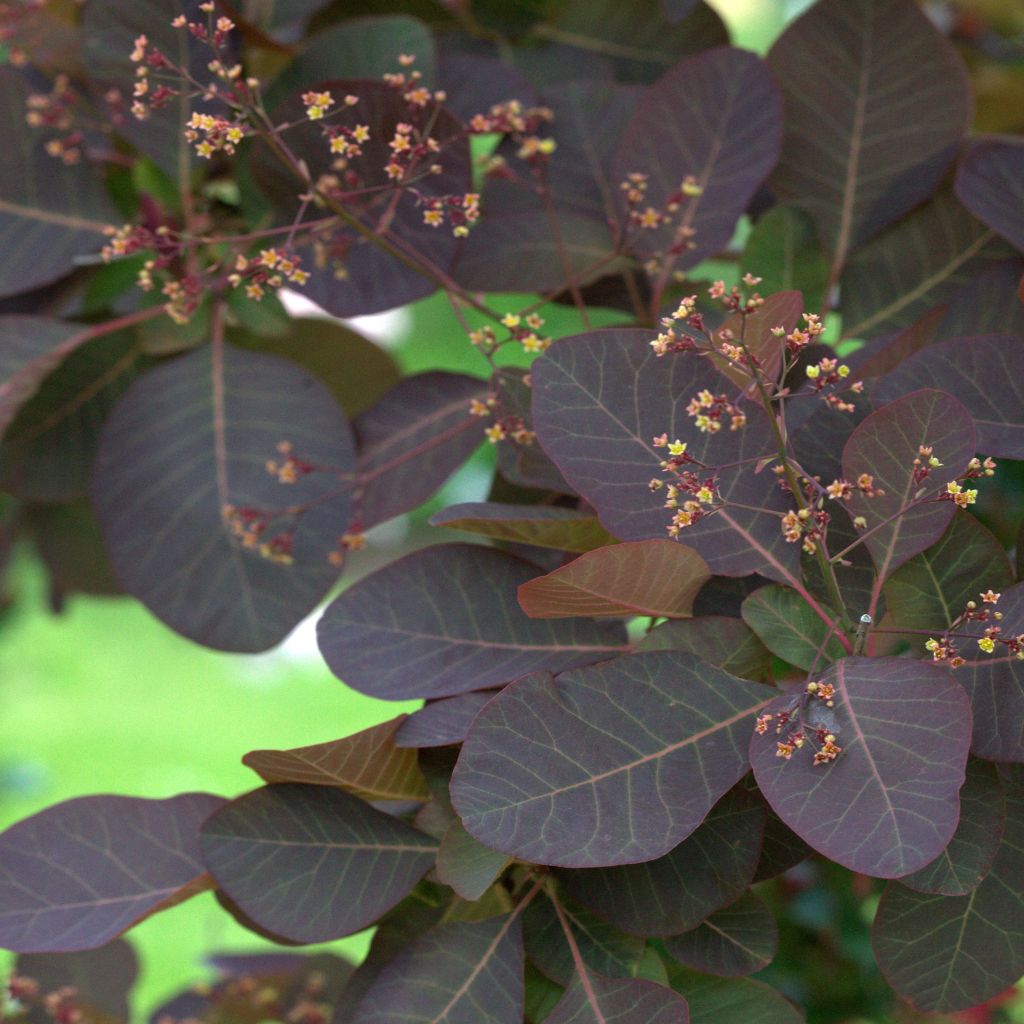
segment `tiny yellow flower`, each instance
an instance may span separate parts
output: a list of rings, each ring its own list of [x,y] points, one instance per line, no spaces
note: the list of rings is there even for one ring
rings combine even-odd
[[[995,646],[995,641],[990,637],[983,637],[978,639],[978,646],[984,653],[993,653]]]

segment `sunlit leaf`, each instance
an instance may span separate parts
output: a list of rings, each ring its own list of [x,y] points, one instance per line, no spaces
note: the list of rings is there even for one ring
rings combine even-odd
[[[838,638],[797,592],[789,588],[778,586],[768,586],[760,589],[745,600],[742,607],[743,620],[757,635],[769,650],[797,667],[810,670],[814,666],[821,669],[843,656],[844,648]]]
[[[408,555],[368,576],[343,592],[326,610],[318,626],[319,648],[332,671],[350,687],[387,699],[447,696],[503,683],[541,669],[557,670],[610,657],[627,649],[622,626],[585,621],[548,622],[529,619],[515,601],[516,588],[536,574],[536,567],[509,554],[475,545],[439,545]]]
[[[974,140],[968,147],[959,167],[956,182],[956,195],[973,214],[1020,250],[1024,250],[1024,146],[1017,137],[991,137]]]
[[[330,394],[311,376],[283,360],[226,346],[200,348],[144,374],[129,388],[106,422],[90,491],[116,573],[126,589],[175,630],[210,647],[238,651],[258,651],[276,644],[320,601],[338,574],[327,558],[350,521],[354,452],[350,428]],[[224,518],[226,505],[275,514],[268,537],[293,526],[287,509],[306,506],[294,534],[293,564],[280,564],[243,547]],[[294,456],[323,469],[304,474],[293,484],[282,484],[265,469],[281,442],[292,443]]]
[[[531,618],[559,618],[585,616],[624,616],[645,615],[653,617],[686,618],[692,616],[693,599],[710,576],[707,564],[694,550],[669,539],[623,543],[598,549],[583,555],[561,568],[521,585],[518,591],[519,604]]]
[[[199,828],[204,819],[224,803],[220,797],[192,792],[161,801],[115,796],[82,797],[58,804],[14,825],[0,835],[0,946],[20,952],[65,952],[100,947],[144,918],[208,887],[199,849]]]
[[[1024,971],[1024,926],[1019,909],[1024,898],[1024,799],[1012,789],[1006,793],[1006,829],[994,863],[986,878],[967,896],[929,895],[915,892],[894,881],[886,887],[874,923],[871,943],[883,974],[901,996],[922,1010],[943,1013],[970,1008],[995,996],[1013,984]]]
[[[852,870],[876,877],[900,877],[933,861],[947,845],[959,821],[959,797],[968,753],[971,714],[963,689],[948,673],[930,663],[888,658],[844,658],[818,677],[835,688],[834,709],[821,709],[822,700],[808,695],[802,723],[795,720],[778,735],[772,721],[766,734],[751,736],[750,757],[759,788],[780,818],[813,848]],[[812,753],[821,746],[814,733],[819,726],[834,734],[841,751],[833,761],[814,766]],[[776,743],[785,740],[802,724],[807,742],[788,759],[777,756]],[[774,716],[791,707],[795,698],[784,695],[767,707]]]
[[[487,845],[523,859],[569,867],[596,867],[654,859],[668,852],[699,826],[713,805],[746,772],[745,740],[755,712],[773,695],[771,689],[736,678],[691,656],[672,651],[657,651],[630,656],[564,673],[552,682],[539,676],[512,684],[487,705],[473,722],[450,785],[453,803],[468,830]]]
[[[749,889],[735,902],[713,913],[694,929],[666,940],[665,945],[667,952],[682,963],[704,973],[729,977],[750,974],[764,967],[774,959],[778,944],[778,931],[774,916],[766,903]]]
[[[339,740],[288,750],[258,750],[247,753],[242,762],[254,770],[268,783],[286,782],[338,786],[367,801],[426,799],[429,794],[415,752],[396,747],[394,740],[395,734],[407,717],[403,715]]]
[[[301,942],[325,941],[353,933],[370,924],[406,896],[433,863],[437,846],[431,838],[336,787],[279,784],[258,789],[227,804],[207,821],[202,832],[203,861],[219,886],[255,923],[285,938]]]

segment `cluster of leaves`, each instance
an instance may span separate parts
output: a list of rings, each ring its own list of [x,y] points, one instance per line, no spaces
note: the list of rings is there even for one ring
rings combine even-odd
[[[1024,146],[1017,137],[971,136],[972,94],[960,55],[912,0],[821,0],[787,29],[764,60],[730,46],[722,21],[702,0],[562,0],[547,10],[482,2],[342,20],[313,0],[245,10],[186,0],[31,2],[1,8],[10,62],[0,70],[0,100],[10,135],[0,157],[0,464],[5,536],[30,536],[50,569],[55,605],[69,592],[130,593],[179,634],[223,651],[262,651],[276,644],[329,593],[367,529],[417,508],[487,439],[499,450],[491,501],[447,507],[431,521],[479,538],[415,550],[344,589],[319,620],[323,659],[346,685],[385,700],[424,699],[423,710],[328,744],[245,755],[265,785],[234,800],[195,792],[166,800],[96,795],[52,807],[0,835],[0,945],[19,952],[10,1010],[29,1019],[121,1018],[135,966],[121,933],[206,888],[250,930],[287,946],[328,941],[378,925],[368,959],[358,967],[298,953],[216,960],[224,980],[162,1007],[157,1019],[662,1024],[800,1021],[800,983],[749,979],[773,961],[794,870],[824,885],[834,865],[884,885],[870,940],[881,972],[903,1000],[924,1013],[957,1011],[995,999],[1024,972],[1024,565],[969,508],[1024,451]],[[435,371],[404,377],[387,354],[345,326],[289,319],[274,290],[289,282],[341,317],[378,311],[443,289],[481,356],[481,377]],[[619,311],[622,326],[550,341],[537,311],[549,300]],[[534,306],[499,316],[482,296],[495,290],[539,293]],[[724,252],[744,284],[701,283],[701,263]],[[508,365],[509,347],[539,354],[527,372]],[[754,223],[741,253],[729,243],[744,214]]]

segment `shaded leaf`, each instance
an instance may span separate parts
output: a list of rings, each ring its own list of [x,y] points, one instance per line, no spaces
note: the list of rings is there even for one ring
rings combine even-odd
[[[962,476],[976,449],[974,425],[969,410],[950,394],[922,388],[877,409],[856,427],[843,449],[842,466],[845,479],[855,484],[863,473],[873,477],[875,488],[886,492],[869,498],[856,485],[846,505],[852,515],[866,518],[864,542],[876,566],[880,580],[885,580],[902,564],[937,541],[948,526],[956,507],[952,501],[929,501],[898,515],[922,490],[928,497],[944,493],[946,482]],[[920,484],[913,481],[914,462],[921,446],[930,446],[943,465]]]
[[[650,348],[650,331],[610,329],[559,340],[533,365],[534,425],[541,445],[562,471],[569,483],[594,506],[604,527],[624,541],[664,537],[671,515],[648,486],[652,478],[661,477],[662,450],[654,447],[651,440],[664,432],[687,443],[689,456],[710,467],[749,461],[748,465],[717,471],[721,496],[749,508],[725,508],[686,529],[684,543],[698,551],[715,573],[737,575],[758,571],[780,580],[795,582],[799,553],[781,535],[777,513],[788,507],[770,472],[752,473],[753,461],[774,451],[766,416],[758,405],[743,406],[748,418],[744,429],[702,434],[683,410],[692,397],[704,387],[716,394],[730,387],[706,360],[687,352],[659,359]]]
[[[999,643],[993,654],[985,654],[971,640],[958,641],[957,647],[967,662],[955,672],[955,677],[968,693],[973,711],[973,735],[971,749],[977,756],[996,761],[1024,762],[1024,663]],[[1002,592],[998,607],[1004,618],[1001,624],[1005,638],[1024,634],[1024,583],[1018,583]],[[957,632],[972,637],[980,637],[989,623],[969,621],[958,627]],[[979,579],[979,590],[987,583]]]
[[[18,956],[13,966],[13,974],[34,980],[45,994],[53,992],[70,985],[76,990],[74,1004],[85,1016],[105,1021],[130,1021],[129,998],[138,974],[138,960],[131,946],[124,939],[116,939],[106,945],[86,951],[70,953],[31,953]],[[40,1007],[29,1009],[26,1015],[28,1024],[48,1024],[54,1018]]]
[[[496,694],[496,690],[469,692],[427,703],[424,708],[409,715],[395,734],[395,746],[416,748],[442,746],[463,742],[473,720],[482,707]]]
[[[488,386],[481,380],[460,374],[434,371],[402,379],[354,421],[359,455],[355,521],[362,531],[416,507],[432,495],[484,440],[481,420],[469,413],[471,399],[485,399]]]
[[[804,861],[814,852],[769,808],[762,847],[755,875],[752,880],[754,884],[778,877]]]
[[[535,90],[523,74],[505,61],[480,54],[450,52],[441,54],[437,70],[437,84],[446,94],[445,107],[457,117],[467,122],[480,112],[490,109],[492,105],[516,99],[525,107],[535,106],[537,102]]]
[[[353,1024],[390,1024],[399,1019],[413,1024],[445,1021],[451,1024],[522,1024],[524,1002],[523,979],[523,950],[520,917],[513,914],[473,923],[446,924],[417,938],[379,973],[353,1016]]]
[[[80,797],[49,808],[8,828],[0,837],[0,946],[20,952],[65,952],[99,948],[152,913],[181,901],[207,886],[199,851],[199,827],[205,818],[223,804],[221,798],[201,793],[188,793],[164,800],[111,796]]]
[[[814,665],[820,670],[843,656],[844,650],[842,643],[798,593],[790,588],[772,585],[758,590],[743,602],[742,611],[743,620],[757,635],[768,649],[786,661],[802,669],[811,670]],[[834,614],[825,609],[834,619]]]
[[[752,716],[773,693],[768,688],[735,678],[684,653],[660,651],[633,655],[565,673],[553,681],[537,677],[514,682],[488,704],[473,722],[452,778],[451,798],[468,831],[487,845],[526,860],[569,867],[595,867],[654,859],[668,852],[698,827],[714,804],[746,772],[745,740]]]
[[[1014,251],[990,229],[978,222],[948,191],[941,192],[853,254],[847,264],[841,281],[844,337],[870,338],[914,324],[927,310],[950,299],[956,290],[993,262],[1004,260]]]
[[[559,897],[560,906],[573,935],[583,962],[594,971],[609,977],[637,977],[645,950],[645,941],[642,937],[628,935],[588,911]],[[570,985],[576,973],[576,966],[556,910],[549,899],[535,900],[524,915],[523,927],[527,955],[552,980],[563,986]]]
[[[613,165],[612,179],[619,183],[638,170],[649,174],[649,189],[644,201],[660,211],[687,176],[692,176],[703,193],[683,199],[679,213],[663,226],[632,236],[632,249],[643,257],[667,251],[678,239],[680,229],[693,229],[692,248],[666,265],[687,268],[726,246],[741,214],[778,159],[782,135],[782,98],[765,63],[751,53],[722,46],[676,64],[645,92],[622,135]],[[620,212],[625,216],[627,200],[619,191]],[[635,25],[636,11],[622,12]]]
[[[914,629],[938,630],[947,628],[961,615],[968,600],[977,600],[982,589],[1004,590],[1013,583],[1013,571],[1006,552],[996,537],[972,515],[965,511],[957,511],[946,531],[936,543],[904,564],[886,581],[884,590],[893,626]]]
[[[1019,910],[1024,896],[1024,802],[1018,792],[1006,791],[1006,831],[992,867],[985,879],[967,896],[924,895],[892,882],[885,889],[872,929],[873,951],[884,976],[900,995],[922,1010],[945,1013],[976,1006],[1011,986],[1024,971],[1024,927]]]
[[[636,651],[676,650],[698,655],[702,660],[741,678],[764,682],[768,680],[772,655],[748,625],[738,618],[708,615],[697,618],[663,623],[648,634],[636,646]]]
[[[852,380],[861,380],[881,376],[895,369],[905,360],[934,343],[939,325],[943,322],[949,309],[948,305],[939,305],[928,310],[916,322],[888,337],[882,337],[866,343],[852,355],[850,362],[853,370]]]
[[[645,615],[653,617],[691,618],[693,601],[698,591],[710,576],[707,564],[694,550],[669,539],[622,543],[594,550],[547,575],[530,580],[518,587],[519,604],[530,618],[557,618],[587,616],[626,616]]]
[[[525,985],[525,1019],[528,1024],[542,1024],[560,1000],[564,992],[563,987],[551,981],[536,968],[533,963],[527,960],[524,973]]]
[[[445,832],[438,851],[436,869],[438,879],[453,888],[460,897],[471,902],[480,899],[509,861],[505,854],[491,850],[481,844],[467,832],[460,821],[456,819]]]
[[[960,792],[960,818],[957,829],[945,850],[932,862],[916,872],[900,878],[900,884],[919,892],[956,896],[966,895],[975,889],[987,874],[994,860],[1004,832],[1005,814],[1003,791],[994,765],[973,758],[968,760],[965,784]]]
[[[819,679],[835,686],[834,722],[828,727],[843,750],[833,762],[815,766],[812,760],[814,718],[804,725],[809,742],[788,760],[776,756],[776,732],[752,736],[749,755],[760,790],[781,819],[812,847],[849,869],[875,877],[892,878],[910,873],[934,860],[948,844],[959,819],[959,797],[968,751],[971,716],[963,689],[943,670],[931,664],[895,658],[847,658],[830,667]],[[793,697],[780,697],[766,711],[775,714],[793,705]]]
[[[822,306],[829,273],[829,268],[812,218],[798,206],[774,206],[756,222],[747,240],[740,262],[740,271],[763,278],[758,290],[767,296],[779,291],[796,290],[802,293],[805,309],[816,312]]]
[[[763,983],[746,978],[714,978],[694,972],[680,966],[669,964],[668,968],[670,984],[685,997],[689,1006],[691,1024],[801,1024],[805,1016],[775,989]]]
[[[729,42],[728,32],[720,16],[707,3],[699,2],[685,18],[668,17],[660,7],[660,0],[633,0],[628,9],[614,0],[569,0],[556,6],[554,21],[535,26],[534,34],[576,50],[585,58],[585,66],[602,57],[607,58],[617,79],[629,82],[650,83],[683,58]]]
[[[317,626],[320,650],[332,671],[352,688],[386,699],[447,696],[502,683],[545,668],[553,671],[610,657],[627,649],[622,626],[585,621],[552,623],[528,619],[514,599],[517,586],[535,575],[533,565],[497,550],[473,545],[438,545],[405,556],[359,581],[331,602]]]
[[[560,873],[560,877],[568,893],[582,905],[627,932],[643,935],[673,935],[695,927],[712,912],[735,901],[751,882],[756,867],[766,815],[763,801],[739,786],[714,806],[698,829],[666,855],[646,862]]]
[[[429,795],[415,752],[397,747],[394,736],[408,716],[402,715],[339,740],[288,750],[258,750],[247,753],[242,762],[254,770],[268,783],[288,782],[340,787],[367,801],[426,799]]]
[[[430,519],[431,525],[463,530],[511,542],[571,552],[586,552],[615,542],[614,538],[601,527],[596,517],[582,510],[546,505],[512,505],[487,501],[463,503],[450,506],[434,514]]]
[[[231,339],[238,347],[284,357],[300,365],[326,386],[349,417],[355,417],[363,413],[400,381],[401,373],[393,357],[377,345],[350,328],[326,319],[290,319],[283,334],[268,336],[258,336],[250,332],[232,332]]]
[[[805,307],[801,292],[790,290],[768,295],[763,304],[750,314],[736,313],[726,318],[719,329],[731,331],[734,336],[742,339],[746,349],[759,363],[764,377],[773,382],[778,381],[781,374],[784,350],[781,340],[772,332],[781,326],[788,333],[796,326]],[[710,357],[722,374],[753,398],[757,396],[757,388],[746,371],[737,368],[721,355],[715,354]]]
[[[0,153],[0,247],[5,255],[0,270],[0,296],[15,295],[56,280],[73,269],[75,257],[96,253],[105,243],[104,228],[119,217],[95,168],[85,161],[69,166],[44,151],[50,133],[25,125],[25,112],[29,88],[21,75],[10,66],[0,68],[0,121],[9,127],[5,145]]]
[[[258,652],[278,642],[320,601],[338,574],[326,558],[349,523],[354,452],[350,429],[330,394],[316,380],[285,360],[233,348],[212,346],[190,352],[143,375],[128,389],[105,424],[92,482],[92,500],[103,529],[110,559],[122,584],[164,622],[187,637],[218,649]],[[306,505],[294,534],[293,564],[281,565],[242,547],[225,520],[223,510],[227,506],[276,514],[268,536],[292,526],[287,508]],[[291,485],[283,485],[264,468],[282,441],[291,442],[296,457],[329,470],[309,472]]]
[[[694,929],[666,940],[664,949],[678,961],[702,973],[730,977],[750,974],[764,967],[774,959],[778,945],[778,931],[774,916],[766,903],[749,889],[735,902],[713,913]]]
[[[1019,250],[1024,250],[1024,148],[1019,139],[1011,137],[992,137],[972,140],[961,161],[956,178],[956,195],[975,216],[1006,239]]]
[[[0,485],[25,500],[44,502],[68,501],[84,495],[97,448],[100,431],[113,406],[144,365],[137,340],[130,332],[117,332],[74,347],[56,369],[43,379],[33,397],[23,405],[8,427],[0,448]]]
[[[580,975],[574,980],[552,1012],[546,1019],[546,1024],[688,1024],[690,1018],[684,998],[667,987],[648,981],[635,979],[607,978],[588,972],[585,979]]]
[[[848,253],[927,198],[935,190],[969,129],[973,105],[966,71],[955,48],[911,0],[824,0],[790,25],[773,46],[767,58],[785,97],[786,133],[779,165],[771,180],[772,191],[783,200],[798,203],[812,214],[829,255],[833,278],[837,278]]]
[[[203,859],[220,888],[257,924],[288,939],[303,942],[328,941],[365,928],[407,895],[433,863],[437,845],[426,835],[338,788],[280,783],[256,790],[229,803],[206,822],[202,832]]]
[[[922,387],[931,387],[953,394],[969,409],[977,431],[977,451],[999,458],[1024,459],[1024,345],[1021,338],[1009,335],[990,335],[973,338],[959,338],[932,345],[904,362],[875,385],[872,396],[879,402],[889,401]]]
[[[942,341],[959,337],[973,337],[988,334],[1003,334],[1024,335],[1024,306],[1017,292],[1024,266],[1024,260],[1019,258],[992,263],[983,269],[951,296],[944,316],[937,327],[936,340]]]

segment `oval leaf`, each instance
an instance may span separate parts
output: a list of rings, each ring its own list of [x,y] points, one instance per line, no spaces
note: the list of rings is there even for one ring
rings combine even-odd
[[[342,790],[330,787],[283,784],[262,788],[229,803],[205,823],[202,835],[203,859],[218,885],[257,925],[284,938],[305,943],[332,940],[365,928],[408,894],[433,863],[437,845],[431,838]],[[292,880],[282,888],[281,878]]]
[[[838,638],[795,590],[780,586],[769,586],[760,589],[744,600],[741,611],[744,620],[770,651],[797,667],[808,670],[815,666],[820,670],[843,656],[844,649]]]
[[[774,959],[778,945],[778,930],[774,916],[766,902],[749,890],[735,902],[713,913],[693,930],[665,940],[666,951],[678,961],[703,973],[729,977],[746,975],[764,968]]]
[[[866,518],[868,535],[864,539],[882,581],[888,578],[899,566],[937,541],[951,520],[955,506],[951,501],[931,501],[899,514],[922,491],[931,498],[945,492],[946,482],[961,477],[976,449],[974,425],[969,410],[956,399],[940,390],[918,390],[873,412],[856,427],[843,449],[842,464],[844,478],[856,486],[847,504],[852,515]],[[913,480],[913,463],[921,446],[930,446],[943,465],[920,484]],[[862,474],[873,476],[874,487],[885,492],[869,498],[855,485]]]
[[[1024,900],[1024,800],[1019,791],[1009,790],[1006,795],[1006,830],[991,871],[971,894],[964,896],[927,895],[915,892],[898,883],[889,883],[879,905],[872,931],[872,945],[879,965],[887,980],[904,998],[922,1010],[943,1013],[966,1009],[988,1000],[1014,984],[1024,971],[1024,924],[1019,910]]]
[[[780,818],[813,848],[852,870],[880,878],[900,877],[928,864],[944,850],[956,829],[971,726],[970,708],[962,688],[945,671],[931,664],[894,658],[850,658],[835,663],[819,679],[835,686],[833,717],[828,727],[843,750],[833,762],[813,765],[815,718],[807,714],[808,742],[787,760],[776,755],[776,741],[786,739],[797,725],[751,737],[750,756],[759,788]],[[779,697],[766,711],[775,715],[792,707],[795,697]],[[804,703],[808,709],[823,702],[808,696]]]
[[[716,978],[696,973],[680,966],[668,964],[668,970],[671,986],[686,998],[690,1011],[691,1024],[804,1024],[804,1015],[783,996],[769,985],[747,978]]]
[[[436,869],[438,879],[453,888],[462,899],[472,902],[480,899],[502,870],[509,859],[504,854],[488,849],[466,832],[461,822],[456,819],[445,832],[438,851]]]
[[[607,978],[589,972],[584,976],[578,976],[546,1019],[544,1024],[689,1024],[689,1015],[685,999],[673,990],[654,982],[636,979]]]
[[[462,743],[473,720],[485,704],[497,694],[496,690],[470,692],[430,702],[422,709],[408,716],[395,734],[395,746],[413,748],[434,747]]]
[[[563,674],[552,682],[541,678],[522,680],[506,688],[476,718],[464,745],[450,785],[453,802],[468,831],[487,845],[525,860],[570,867],[596,867],[659,858],[697,828],[713,805],[746,772],[745,737],[753,715],[773,693],[770,689],[735,678],[689,655],[666,651],[634,655]]]
[[[768,681],[772,655],[756,635],[741,619],[717,615],[707,615],[697,618],[664,623],[646,635],[636,646],[636,651],[676,650],[698,655],[701,659],[738,677],[760,682]]]
[[[974,215],[1009,241],[1019,250],[1024,251],[1024,148],[1019,138],[1003,138],[993,137],[973,141],[968,148],[959,167],[955,186],[957,196]]]
[[[259,750],[246,753],[242,762],[254,770],[268,783],[288,782],[340,787],[367,801],[427,800],[429,792],[414,751],[398,748],[394,736],[408,716],[401,716],[339,740],[288,750]]]
[[[308,374],[278,358],[217,345],[204,347],[160,366],[136,380],[115,407],[104,428],[92,482],[92,498],[114,568],[125,588],[171,628],[205,645],[231,651],[260,651],[277,643],[320,601],[338,574],[326,557],[348,525],[351,509],[349,480],[355,465],[350,428],[329,392]],[[226,506],[277,513],[268,532],[285,531],[295,522],[286,510],[303,505],[310,510],[299,517],[294,537],[293,564],[279,564],[243,547],[229,526],[224,511]],[[282,441],[292,443],[295,456],[326,470],[309,472],[290,485],[281,484],[264,467]]]
[[[548,574],[521,585],[518,591],[519,604],[530,618],[557,618],[587,616],[645,616],[675,618],[690,618],[696,594],[711,575],[706,563],[693,549],[666,539],[624,543],[595,550]]]
[[[386,699],[446,696],[505,682],[542,669],[557,670],[609,657],[627,650],[622,627],[588,622],[547,623],[530,620],[513,599],[516,588],[534,575],[536,566],[494,549],[470,545],[439,545],[408,555],[368,576],[341,594],[326,610],[318,626],[319,648],[332,671],[350,687]]]
[[[170,906],[206,887],[199,847],[199,830],[204,819],[224,803],[221,798],[199,792],[159,800],[112,796],[85,797],[64,802],[11,826],[0,837],[0,946],[20,952],[67,952],[100,947],[157,910]]]

